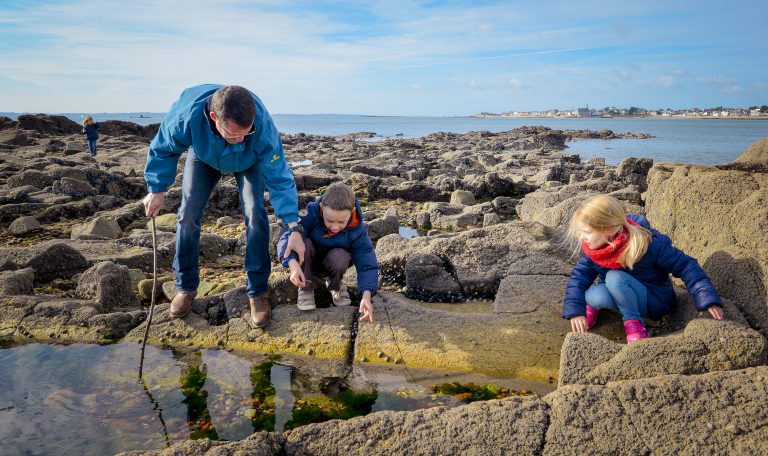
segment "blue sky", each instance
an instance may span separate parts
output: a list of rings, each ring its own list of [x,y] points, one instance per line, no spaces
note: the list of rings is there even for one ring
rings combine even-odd
[[[631,106],[665,108],[728,106],[740,107],[768,104],[768,1],[478,1],[260,1],[149,1],[113,2],[90,0],[44,1],[0,0],[0,111],[31,112],[93,112],[166,111],[184,87],[209,82],[244,85],[259,95],[272,113],[330,113],[388,115],[468,115],[485,111],[571,109],[581,106]]]

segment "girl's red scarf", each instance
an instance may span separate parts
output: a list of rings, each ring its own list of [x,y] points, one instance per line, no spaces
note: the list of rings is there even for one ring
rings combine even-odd
[[[590,249],[586,243],[582,241],[582,248],[585,254],[595,263],[603,267],[611,269],[620,269],[625,266],[617,261],[627,247],[629,239],[629,233],[628,229],[625,225],[619,234],[614,238],[612,242],[598,249]],[[627,219],[628,224],[638,226],[634,221]]]

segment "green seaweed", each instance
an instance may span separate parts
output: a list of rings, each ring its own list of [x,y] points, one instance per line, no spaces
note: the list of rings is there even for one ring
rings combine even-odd
[[[296,400],[291,419],[285,425],[286,430],[312,423],[322,422],[334,419],[348,419],[369,414],[378,396],[377,391],[360,393],[345,388],[334,397],[318,396],[311,396]]]
[[[213,424],[207,403],[208,392],[203,389],[207,376],[207,371],[205,366],[189,366],[183,369],[180,381],[183,395],[186,397],[182,402],[187,406],[187,419],[191,440],[206,438],[217,441],[219,437]]]
[[[435,385],[432,389],[434,393],[445,395],[452,396],[461,401],[467,403],[486,400],[498,399],[515,396],[529,396],[534,394],[527,390],[515,390],[490,384],[482,385],[477,385],[471,382],[466,384],[462,384],[458,382],[447,383]]]
[[[271,369],[274,363],[271,359],[265,362],[252,366],[250,376],[251,383],[253,388],[251,395],[253,412],[249,415],[254,432],[265,431],[274,431],[275,425],[275,398],[276,392],[271,380]]]

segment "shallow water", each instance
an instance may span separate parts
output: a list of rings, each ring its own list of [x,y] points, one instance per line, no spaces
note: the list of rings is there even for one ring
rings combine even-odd
[[[453,381],[467,374],[418,371],[405,367],[355,366],[347,382],[305,367],[291,367],[291,361],[274,361],[261,357],[253,362],[223,350],[176,351],[147,346],[144,370],[146,388],[136,379],[140,350],[137,344],[94,345],[90,344],[54,345],[32,343],[0,350],[0,454],[113,454],[121,451],[164,448],[171,443],[186,439],[207,438],[226,440],[242,439],[256,431],[285,430],[307,423],[334,418],[347,418],[382,410],[413,410],[441,405],[455,406],[461,403],[454,397],[434,394],[430,388],[434,384]],[[330,360],[316,360],[316,366],[329,366]]]

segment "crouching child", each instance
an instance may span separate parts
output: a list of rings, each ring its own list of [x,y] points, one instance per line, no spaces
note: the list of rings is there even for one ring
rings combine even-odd
[[[278,242],[277,251],[283,266],[289,268],[291,282],[299,288],[297,305],[300,310],[312,310],[316,308],[314,293],[315,287],[321,284],[327,286],[335,306],[349,306],[351,302],[347,288],[342,282],[342,278],[349,267],[354,263],[357,273],[358,288],[362,295],[359,308],[360,320],[373,322],[373,306],[371,301],[378,289],[378,264],[372,242],[363,223],[361,208],[351,188],[343,183],[335,183],[329,186],[322,197],[308,205],[305,211],[300,211],[300,224],[290,229],[285,227]],[[286,256],[286,247],[292,231],[301,231],[305,246],[303,264],[294,251]]]

